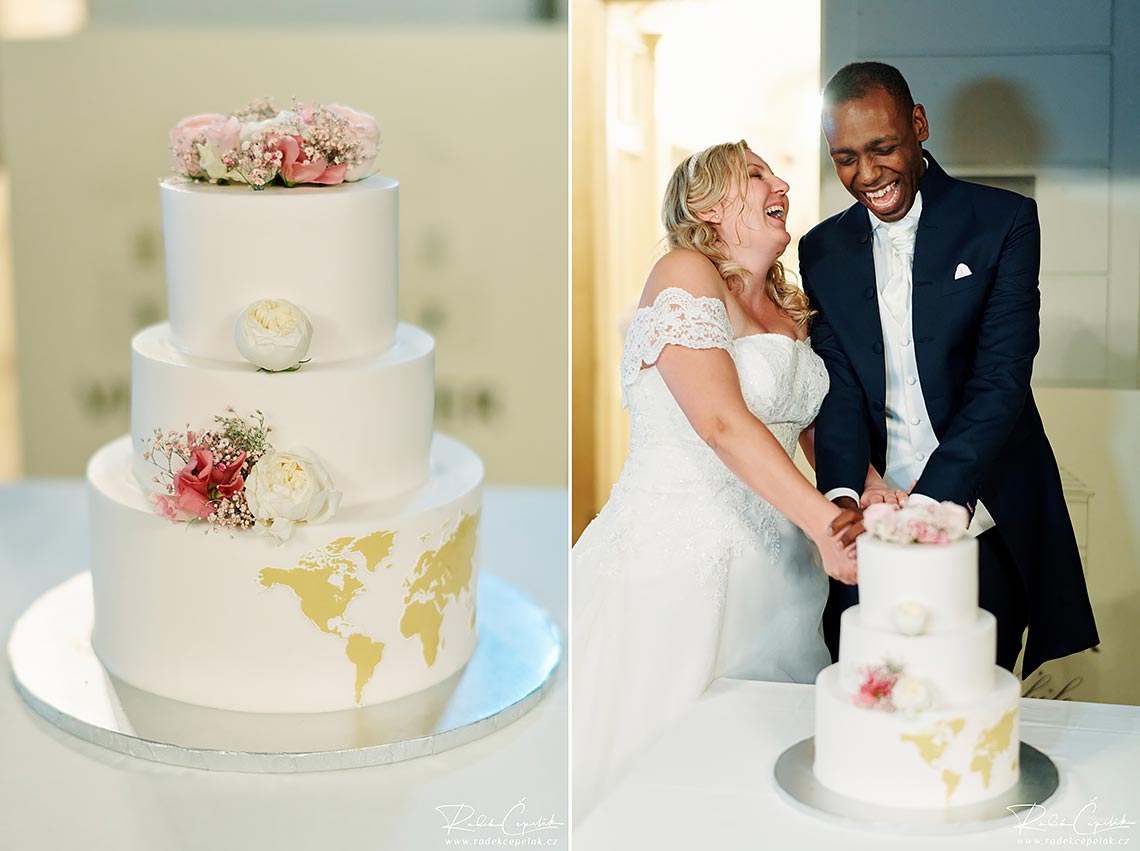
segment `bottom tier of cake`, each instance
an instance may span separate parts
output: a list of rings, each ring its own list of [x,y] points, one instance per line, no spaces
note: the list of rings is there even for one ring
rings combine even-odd
[[[1018,783],[1020,683],[1012,674],[996,667],[993,687],[987,695],[968,703],[912,713],[894,712],[857,706],[840,686],[838,665],[826,667],[816,679],[815,775],[822,784],[844,796],[884,806],[930,808],[966,805],[998,796]]]
[[[222,709],[266,713],[331,712],[391,700],[425,689],[451,676],[470,660],[476,645],[477,538],[483,468],[478,456],[459,442],[437,435],[432,445],[430,481],[412,493],[381,503],[351,506],[324,524],[299,526],[284,544],[256,531],[212,531],[203,525],[175,524],[156,515],[131,473],[132,447],[128,436],[108,444],[93,456],[87,472],[91,509],[95,622],[92,642],[99,659],[112,674],[138,688],[180,701]]]

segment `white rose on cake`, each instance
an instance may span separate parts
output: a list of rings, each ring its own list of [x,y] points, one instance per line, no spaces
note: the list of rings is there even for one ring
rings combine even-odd
[[[271,372],[292,371],[304,363],[311,343],[312,333],[312,324],[305,311],[296,305],[282,299],[262,299],[252,303],[242,310],[235,325],[235,344],[243,357],[261,369]]]
[[[930,707],[933,701],[932,689],[924,678],[902,675],[894,684],[891,695],[891,700],[895,709],[900,712],[909,713],[921,711]]]
[[[919,635],[925,632],[928,621],[928,610],[923,605],[913,602],[901,602],[894,609],[894,622],[897,630],[904,635]]]
[[[292,535],[296,523],[321,523],[335,516],[342,496],[334,487],[330,476],[313,453],[305,449],[295,449],[288,452],[272,451],[262,456],[252,468],[245,482],[245,497],[251,512],[267,532],[282,542]]]

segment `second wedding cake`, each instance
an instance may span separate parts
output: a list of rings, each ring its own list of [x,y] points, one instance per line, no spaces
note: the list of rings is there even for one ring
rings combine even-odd
[[[309,106],[280,111],[263,102],[234,115],[198,115],[175,128],[171,138],[179,176],[160,183],[170,320],[143,330],[133,339],[131,433],[101,448],[89,462],[95,619],[93,648],[108,671],[137,688],[176,700],[221,709],[266,713],[304,713],[347,709],[398,698],[444,681],[465,666],[476,646],[477,543],[483,468],[478,456],[459,442],[433,433],[434,341],[424,330],[397,322],[397,182],[373,173],[380,131],[373,118],[345,107]]]
[[[821,671],[816,682],[815,776],[823,785],[847,797],[882,806],[933,809],[974,803],[1001,795],[1018,782],[1020,683],[1012,674],[996,665],[996,622],[992,614],[978,608],[978,560],[976,539],[966,536],[966,510],[948,503],[940,506],[893,508],[872,505],[865,514],[867,533],[858,538],[859,603],[841,615],[839,662]]]

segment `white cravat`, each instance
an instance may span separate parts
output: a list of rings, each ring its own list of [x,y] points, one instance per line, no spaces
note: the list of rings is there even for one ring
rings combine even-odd
[[[920,478],[928,460],[939,444],[929,417],[919,375],[912,331],[912,269],[916,233],[922,210],[922,195],[918,192],[911,210],[898,222],[882,222],[868,210],[873,236],[873,251],[880,318],[883,331],[886,387],[885,410],[887,433],[886,466],[883,477],[888,487],[906,492]],[[995,525],[992,518],[979,501],[969,532],[976,535]],[[859,500],[859,494],[848,488],[835,488],[826,494],[828,500],[843,495]],[[911,500],[916,503],[934,501],[922,494],[911,494]]]
[[[878,286],[882,302],[896,322],[901,324],[908,321],[912,283],[912,269],[915,239],[918,221],[915,211],[921,212],[918,200],[905,218],[895,223],[880,222],[874,230],[876,261],[882,259],[887,274],[880,276],[877,271]]]

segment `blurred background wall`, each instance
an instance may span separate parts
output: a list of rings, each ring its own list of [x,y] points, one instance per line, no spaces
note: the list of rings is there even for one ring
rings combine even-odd
[[[437,428],[469,442],[485,458],[490,484],[564,485],[566,476],[567,84],[567,34],[564,4],[542,0],[450,0],[429,4],[268,0],[182,4],[168,0],[4,0],[0,5],[0,402],[0,477],[79,475],[93,449],[129,429],[130,335],[166,316],[158,179],[170,172],[167,130],[187,114],[235,109],[253,97],[346,103],[377,116],[383,133],[379,170],[400,180],[401,317],[430,330],[437,338]]]
[[[1033,372],[1035,393],[1065,480],[1067,498],[1101,632],[1102,648],[1048,664],[1024,686],[1032,696],[1140,703],[1140,538],[1140,147],[1140,4],[1094,0],[1077,5],[1057,0],[825,0],[821,4],[695,0],[640,2],[574,0],[574,235],[573,536],[577,536],[605,501],[624,457],[629,432],[616,378],[626,318],[659,251],[660,228],[656,221],[665,173],[693,149],[744,136],[791,185],[793,243],[785,264],[795,269],[794,240],[815,223],[852,203],[837,180],[818,131],[818,91],[835,70],[850,61],[876,59],[899,66],[932,123],[928,147],[952,175],[1013,189],[1037,199],[1042,226],[1042,345]]]

